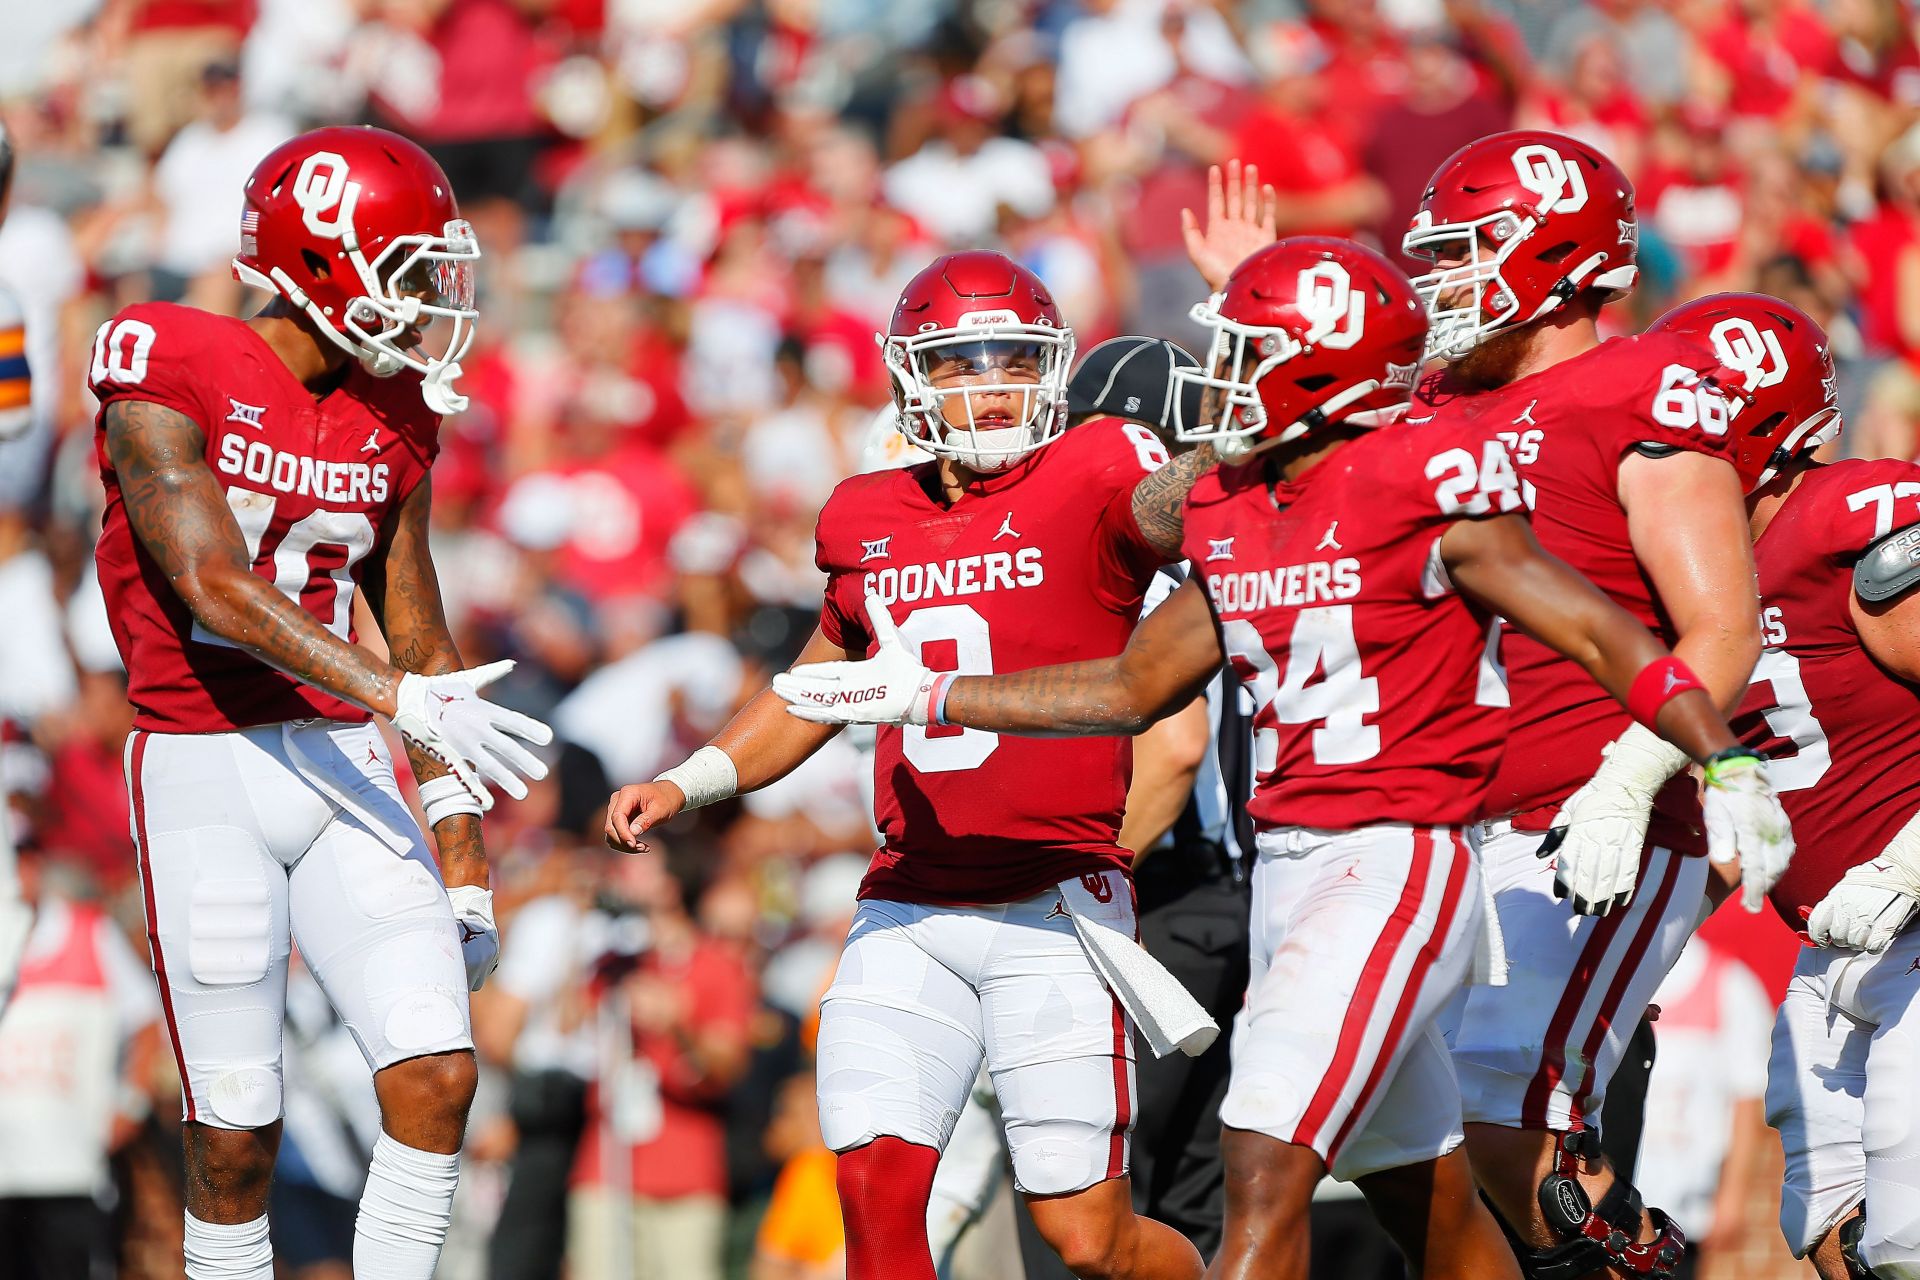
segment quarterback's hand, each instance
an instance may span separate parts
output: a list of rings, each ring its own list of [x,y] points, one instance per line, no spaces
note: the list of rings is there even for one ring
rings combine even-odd
[[[490,889],[468,884],[446,888],[460,937],[470,991],[478,991],[497,966],[500,948]]]
[[[1814,907],[1807,921],[1806,934],[1816,945],[1854,949],[1872,953],[1882,953],[1920,910],[1920,897],[1915,897],[1913,880],[1898,865],[1885,858],[1880,858],[1851,868]]]
[[[1655,796],[1670,778],[1688,764],[1687,755],[1637,724],[1603,748],[1600,768],[1563,806],[1539,851],[1540,857],[1556,856],[1555,896],[1571,899],[1576,914],[1603,916],[1632,900]]]
[[[604,836],[606,844],[614,850],[625,853],[648,853],[652,847],[640,838],[648,830],[677,816],[685,804],[685,796],[680,787],[671,782],[654,781],[621,787],[609,800]]]
[[[393,724],[405,738],[443,763],[457,776],[484,811],[494,803],[487,784],[496,785],[517,800],[529,794],[521,776],[536,780],[546,777],[547,766],[523,746],[522,742],[543,746],[552,740],[552,729],[539,721],[485,700],[477,692],[514,669],[513,660],[504,660],[481,667],[434,676],[407,673],[400,682]]]
[[[1786,869],[1796,848],[1790,823],[1772,787],[1764,761],[1757,756],[1741,755],[1710,762],[1706,768],[1703,808],[1710,860],[1720,865],[1739,859],[1743,890],[1742,903],[1749,912],[1760,912],[1767,894]]]
[[[1277,240],[1277,195],[1272,187],[1260,185],[1257,166],[1250,164],[1243,169],[1238,160],[1228,160],[1224,182],[1220,166],[1209,166],[1207,222],[1204,230],[1192,210],[1182,209],[1182,231],[1189,258],[1212,292],[1222,291],[1229,275],[1246,257]]]
[[[939,674],[928,670],[902,643],[885,603],[871,593],[866,598],[866,610],[878,648],[874,656],[865,660],[806,664],[773,677],[772,689],[790,704],[787,711],[798,718],[819,723],[928,724],[934,687]]]

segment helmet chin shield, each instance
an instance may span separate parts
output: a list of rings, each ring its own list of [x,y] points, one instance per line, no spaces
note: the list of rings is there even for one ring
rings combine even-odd
[[[913,444],[938,457],[949,458],[975,472],[990,473],[1010,467],[1065,432],[1068,384],[1075,346],[1070,332],[1047,325],[1021,323],[1012,312],[992,311],[963,315],[959,326],[882,339],[884,360],[895,386],[899,429]],[[962,412],[949,413],[956,403]]]

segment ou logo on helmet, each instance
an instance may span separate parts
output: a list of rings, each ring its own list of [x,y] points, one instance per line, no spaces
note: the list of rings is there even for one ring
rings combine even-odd
[[[1746,374],[1748,391],[1778,385],[1790,370],[1777,333],[1770,328],[1763,331],[1745,317],[1731,317],[1716,324],[1709,334],[1717,355],[1729,367]]]
[[[291,194],[302,210],[304,223],[315,235],[330,239],[340,239],[352,233],[354,208],[362,186],[350,180],[347,162],[337,153],[315,152],[304,159],[295,177]]]
[[[1576,212],[1587,204],[1588,192],[1585,179],[1577,163],[1571,163],[1557,151],[1543,144],[1533,144],[1517,148],[1511,159],[1520,183],[1540,198],[1539,213],[1544,214]]]
[[[1365,291],[1353,289],[1350,274],[1339,262],[1323,261],[1301,270],[1298,280],[1296,307],[1310,324],[1300,340],[1307,346],[1322,346],[1341,351],[1353,347],[1363,334]]]

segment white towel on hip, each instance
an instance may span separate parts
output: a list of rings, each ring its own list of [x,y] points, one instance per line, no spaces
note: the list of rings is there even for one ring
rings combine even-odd
[[[1176,1049],[1192,1057],[1203,1053],[1219,1035],[1219,1027],[1181,983],[1127,932],[1115,926],[1127,923],[1124,909],[1118,906],[1112,893],[1103,903],[1078,876],[1059,883],[1058,890],[1083,947],[1096,969],[1141,1032],[1156,1057],[1165,1057]],[[1109,885],[1123,880],[1119,873],[1110,873]]]

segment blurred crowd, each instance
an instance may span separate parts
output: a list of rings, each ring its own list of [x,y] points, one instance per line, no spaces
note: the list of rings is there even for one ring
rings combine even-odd
[[[1800,304],[1834,334],[1853,454],[1920,454],[1920,12],[1900,0],[36,0],[9,7],[0,54],[0,115],[21,156],[11,208],[0,228],[0,278],[27,308],[34,429],[0,451],[0,772],[31,890],[76,933],[103,928],[99,1035],[53,1041],[16,1019],[0,1033],[0,1110],[56,1106],[91,1071],[104,1097],[75,1161],[0,1149],[0,1223],[11,1197],[63,1198],[112,1216],[98,1247],[127,1276],[178,1275],[177,1097],[152,1004],[120,763],[131,713],[89,557],[101,500],[85,371],[93,328],[124,303],[158,297],[241,314],[254,303],[230,277],[242,181],[271,145],[311,122],[373,121],[415,136],[444,164],[483,247],[480,334],[434,476],[435,556],[467,661],[519,660],[502,699],[557,726],[554,775],[488,822],[505,956],[473,1012],[486,1075],[443,1275],[460,1277],[615,1276],[826,1278],[840,1273],[831,1168],[812,1115],[809,1033],[873,838],[862,749],[838,740],[784,783],[682,819],[654,858],[620,859],[599,847],[600,810],[611,785],[649,778],[702,743],[810,634],[824,580],[811,563],[814,514],[841,476],[898,459],[875,334],[905,279],[946,247],[1001,247],[1047,280],[1085,348],[1120,332],[1196,341],[1186,313],[1201,287],[1182,250],[1182,210],[1203,207],[1207,166],[1239,157],[1279,190],[1281,231],[1349,234],[1394,250],[1429,172],[1461,143],[1511,125],[1549,126],[1603,147],[1638,183],[1643,284],[1614,322],[1623,328],[1703,291],[1759,288]],[[288,1123],[274,1212],[279,1253],[297,1276],[339,1277],[376,1118],[364,1064],[310,979],[290,995]]]

